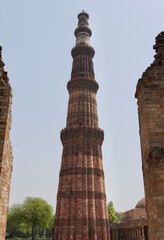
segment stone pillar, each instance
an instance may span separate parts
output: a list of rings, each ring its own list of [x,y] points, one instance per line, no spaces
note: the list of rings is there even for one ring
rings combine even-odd
[[[13,159],[12,154],[12,150],[10,140],[11,115],[11,103],[12,91],[9,83],[9,79],[7,75],[7,72],[4,71],[4,65],[5,65],[2,60],[1,53],[2,48],[0,46],[0,240],[4,240],[5,238],[6,230],[6,226],[8,210],[9,197],[10,187],[12,168],[12,163]]]
[[[164,32],[161,32],[156,38],[156,43],[154,46],[156,53],[154,62],[147,69],[143,74],[141,79],[139,79],[137,86],[136,95],[135,95],[138,100],[138,108],[139,120],[140,134],[142,157],[142,162],[144,182],[145,190],[146,202],[146,206],[148,222],[149,236],[149,240],[160,240],[164,239]]]
[[[118,240],[118,229],[116,229],[118,228],[114,229],[114,240]]]
[[[141,229],[141,234],[142,238],[140,239],[145,240],[144,227],[143,225]]]
[[[72,68],[71,79],[68,83],[67,86],[69,93],[69,99],[67,119],[66,128],[61,131],[61,139],[63,146],[63,151],[58,191],[56,213],[53,237],[56,240],[67,240],[71,239],[86,240],[96,240],[101,239],[106,240],[110,240],[110,233],[106,199],[104,174],[101,148],[104,137],[104,132],[98,127],[98,121],[96,95],[98,88],[98,84],[95,80],[94,75],[93,59],[95,51],[90,45],[91,30],[88,26],[88,14],[83,12],[78,15],[79,20],[77,29],[75,31],[76,41],[76,45],[72,50],[73,64]]]

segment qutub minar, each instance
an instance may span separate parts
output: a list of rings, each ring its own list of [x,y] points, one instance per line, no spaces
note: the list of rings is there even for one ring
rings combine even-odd
[[[78,15],[79,22],[75,31],[76,41],[76,45],[72,50],[73,64],[72,68],[71,79],[68,83],[67,86],[69,94],[69,99],[67,119],[66,128],[61,131],[61,139],[63,146],[63,151],[58,191],[56,212],[53,236],[53,240],[67,240],[71,239],[96,240],[110,240],[109,220],[108,219],[105,186],[101,147],[104,139],[104,132],[99,128],[98,123],[96,96],[98,88],[98,84],[95,80],[94,69],[92,60],[95,53],[94,49],[90,45],[90,37],[92,33],[88,25],[89,15],[84,11]]]

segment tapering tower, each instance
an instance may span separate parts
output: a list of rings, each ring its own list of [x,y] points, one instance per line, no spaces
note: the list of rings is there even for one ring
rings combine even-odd
[[[91,30],[88,26],[89,15],[85,12],[81,12],[78,16],[79,21],[78,26],[75,31],[76,41],[76,45],[72,50],[73,64],[72,68],[71,79],[68,83],[67,87],[69,92],[69,101],[66,128],[61,131],[61,139],[63,146],[63,151],[58,191],[56,213],[53,237],[54,240],[67,240],[71,239],[88,240],[109,240],[110,238],[106,199],[105,186],[101,147],[104,137],[104,133],[98,126],[98,121],[96,95],[98,88],[98,84],[95,80],[94,69],[92,60],[94,56],[95,51],[90,45]]]
[[[9,199],[10,187],[12,168],[12,150],[10,140],[11,115],[11,113],[12,91],[9,83],[9,79],[7,75],[7,72],[5,72],[4,67],[5,64],[3,63],[1,53],[2,48],[0,45],[0,240],[5,240],[6,230],[6,226],[8,209]]]
[[[141,79],[139,79],[137,86],[136,95],[137,100],[138,98],[138,108],[139,118],[140,134],[142,157],[142,164],[144,181],[146,202],[146,206],[148,222],[149,234],[149,240],[164,240],[164,32],[161,32],[156,38],[156,43],[154,46],[156,53],[154,62],[146,70],[143,74]]]

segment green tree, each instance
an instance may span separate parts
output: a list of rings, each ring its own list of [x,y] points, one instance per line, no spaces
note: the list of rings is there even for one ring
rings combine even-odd
[[[35,228],[38,226],[43,229],[47,229],[52,220],[53,216],[52,212],[53,212],[52,206],[51,206],[44,200],[40,198],[27,197],[24,202],[22,206],[22,208],[24,215],[24,221],[27,225],[27,226],[31,228],[32,234],[32,240],[34,240],[34,238]]]
[[[18,237],[26,237],[30,236],[31,232],[30,230],[23,221],[23,217],[22,205],[20,204],[13,204],[12,207],[11,206],[8,213],[7,224],[7,232],[6,236],[11,237],[9,238]]]
[[[53,218],[53,210],[51,205],[50,205],[44,200],[40,198],[27,197],[23,203],[24,204],[21,204],[13,205],[10,209],[8,217],[8,225],[7,232],[10,236],[11,232],[15,230],[15,232],[11,234],[17,237],[24,237],[19,235],[23,234],[26,235],[26,236],[32,234],[32,240],[34,240],[34,236],[36,231],[37,226],[41,229],[47,229],[49,228]]]
[[[123,217],[123,213],[121,212],[116,212],[116,214],[115,214],[117,218],[118,221],[122,221]]]
[[[53,218],[52,218],[48,228],[46,230],[46,237],[51,238],[52,237],[52,233],[54,225],[55,215],[53,215]]]
[[[110,201],[107,206],[108,210],[108,214],[110,226],[113,226],[113,223],[117,221],[116,211],[115,210],[113,206],[113,202],[111,201]]]

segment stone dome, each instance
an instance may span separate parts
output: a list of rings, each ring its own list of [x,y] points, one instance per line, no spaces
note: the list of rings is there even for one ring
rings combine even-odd
[[[140,200],[137,204],[135,208],[146,208],[145,198],[144,198]]]

